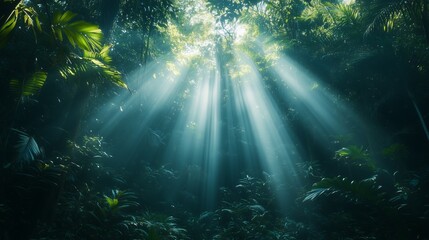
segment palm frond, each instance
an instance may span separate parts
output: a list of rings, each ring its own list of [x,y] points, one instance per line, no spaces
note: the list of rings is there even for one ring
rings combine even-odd
[[[70,56],[68,60],[68,64],[64,66],[59,68],[59,72],[62,77],[66,79],[77,76],[83,74],[92,74],[97,80],[102,81],[107,81],[116,85],[124,88],[128,88],[127,84],[122,80],[122,76],[120,72],[111,66],[98,59],[110,59],[106,53],[106,52],[101,53],[97,53],[85,51],[84,57],[82,57],[75,55]]]
[[[42,31],[38,15],[34,8],[25,5],[24,1],[20,1],[15,8],[8,17],[3,25],[0,29],[0,47],[4,46],[8,39],[9,35],[15,27],[21,14],[23,16],[23,20],[25,24],[33,30],[35,36],[36,38],[36,34],[35,27],[40,31]]]
[[[112,60],[109,54],[111,45],[106,45],[98,52],[89,51],[85,51],[84,50],[83,55],[85,58],[90,58],[97,59],[107,64],[110,64]]]
[[[15,28],[17,21],[18,18],[17,11],[14,10],[12,13],[0,29],[0,47],[4,46],[7,43],[8,37],[11,31]]]
[[[22,131],[16,129],[12,129],[17,133],[18,137],[18,140],[15,146],[14,146],[18,153],[18,158],[16,159],[20,162],[26,162],[33,161],[37,156],[41,154],[41,151],[37,143],[33,137]]]
[[[360,21],[361,15],[358,9],[353,5],[340,4],[336,4],[334,10],[336,17],[337,21],[337,25],[342,26],[352,25],[356,24]]]
[[[371,23],[367,28],[364,35],[367,35],[373,31],[378,28],[382,28],[383,30],[387,32],[393,29],[396,21],[400,18],[404,16],[408,17],[413,18],[420,15],[420,11],[421,7],[420,1],[416,0],[400,0],[398,1],[394,1],[380,11]]]
[[[376,204],[383,200],[383,193],[379,191],[376,182],[376,178],[370,178],[359,181],[351,181],[346,178],[341,178],[340,176],[333,178],[325,178],[318,182],[314,184],[312,190],[308,191],[303,201],[315,200],[316,199],[323,195],[327,196],[331,195],[338,194],[344,197],[352,202],[368,202]]]
[[[45,82],[47,78],[47,73],[45,72],[35,72],[32,76],[31,78],[26,81],[22,82],[18,80],[14,79],[9,82],[9,86],[11,91],[13,92],[18,93],[22,96],[28,96],[32,95],[36,93],[43,87]]]
[[[101,29],[96,25],[83,21],[78,21],[70,22],[77,14],[67,11],[63,13],[56,13],[54,16],[52,26],[52,31],[54,35],[60,42],[64,40],[63,34],[65,35],[70,43],[74,47],[78,47],[84,50],[89,51],[93,51],[100,50],[102,47],[101,41],[103,36]]]
[[[333,194],[333,191],[329,188],[315,188],[313,189],[312,189],[306,193],[306,196],[303,201],[310,201],[314,200],[319,197],[323,195],[326,195]]]

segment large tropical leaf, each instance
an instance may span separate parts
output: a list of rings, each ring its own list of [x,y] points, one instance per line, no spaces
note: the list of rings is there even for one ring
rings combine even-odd
[[[4,46],[6,43],[10,34],[17,24],[19,17],[23,14],[23,20],[26,25],[32,29],[36,38],[35,26],[40,32],[42,29],[38,17],[37,13],[34,8],[25,5],[23,0],[17,4],[15,8],[8,17],[3,25],[0,29],[0,47]]]
[[[111,45],[106,45],[98,52],[88,51],[84,51],[84,52],[83,56],[86,58],[90,58],[97,59],[107,64],[110,64],[112,60],[109,54]]]
[[[416,19],[416,18],[420,19],[421,17],[420,8],[421,10],[421,1],[417,0],[397,0],[393,1],[383,8],[380,11],[373,20],[371,24],[366,28],[365,35],[369,34],[369,33],[378,28],[382,28],[385,31],[389,31],[393,29],[396,21],[402,17],[406,16],[407,17]]]
[[[92,74],[93,79],[100,81],[107,81],[116,85],[124,88],[128,88],[126,84],[122,79],[121,73],[117,70],[111,66],[103,62],[103,59],[110,61],[110,57],[105,53],[107,52],[104,47],[100,53],[96,53],[88,51],[84,51],[84,56],[82,57],[76,55],[72,55],[68,58],[67,65],[59,68],[59,72],[61,76],[65,79],[70,79],[68,78],[79,76],[83,74]]]
[[[325,195],[325,196],[338,194],[342,196],[352,202],[360,202],[376,204],[380,203],[383,199],[383,192],[380,191],[376,183],[376,177],[366,179],[359,181],[351,181],[346,178],[336,177],[334,178],[325,178],[318,182],[314,184],[312,190],[308,191],[306,196],[303,201],[315,200],[321,196]]]
[[[18,159],[17,157],[18,162],[28,162],[34,160],[37,156],[41,154],[41,151],[37,143],[33,137],[22,131],[16,129],[12,129],[17,133],[18,136],[18,140],[15,146],[14,146],[18,153]]]
[[[377,168],[376,169],[376,164],[372,158],[371,158],[366,150],[361,147],[350,145],[352,146],[344,147],[336,151],[335,158],[336,159],[348,165],[356,166],[357,167],[365,167],[370,170],[374,172]]]
[[[89,51],[96,51],[101,49],[102,47],[101,41],[103,36],[101,29],[96,25],[83,21],[71,21],[77,14],[67,11],[63,13],[55,13],[52,23],[52,31],[54,35],[59,41],[63,41],[64,37],[62,36],[65,35],[68,40],[73,47],[78,47],[84,50]]]
[[[31,78],[26,81],[23,82],[15,79],[11,80],[9,84],[11,91],[18,93],[22,96],[28,96],[32,95],[36,93],[43,87],[45,82],[47,78],[47,73],[45,72],[35,72],[32,76]]]
[[[6,43],[8,39],[8,37],[10,33],[15,27],[17,22],[18,16],[17,11],[14,10],[10,16],[4,24],[0,29],[0,47],[4,46]]]

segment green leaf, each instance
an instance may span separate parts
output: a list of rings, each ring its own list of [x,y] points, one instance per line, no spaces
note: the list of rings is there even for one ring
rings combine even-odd
[[[102,61],[103,59],[110,58],[105,51],[104,57],[99,53],[87,51],[84,51],[84,57],[80,57],[75,55],[70,57],[68,61],[67,65],[59,68],[59,72],[61,76],[65,79],[83,74],[91,74],[91,76],[94,80],[105,81],[109,82],[121,87],[129,89],[124,81],[122,80],[122,76],[120,72],[111,66],[107,64]]]
[[[36,15],[35,20],[37,29],[41,32],[42,32],[42,29],[40,21],[38,17]]]
[[[1,28],[0,31],[0,47],[4,46],[6,43],[8,39],[8,37],[11,31],[15,28],[17,21],[17,17],[14,16],[16,15],[12,15],[4,24]]]
[[[303,201],[314,200],[319,197],[323,195],[327,196],[330,195],[337,194],[341,195],[347,199],[352,202],[369,202],[375,204],[377,204],[383,200],[383,192],[380,192],[374,178],[370,178],[359,181],[351,181],[346,178],[341,178],[340,176],[333,178],[325,178],[318,182],[313,185],[312,190],[308,191]]]
[[[32,77],[24,86],[23,90],[23,94],[24,96],[28,96],[33,94],[40,90],[44,85],[45,82],[47,78],[47,73],[45,72],[35,72]]]
[[[34,8],[26,6],[22,1],[18,4],[17,4],[15,8],[6,20],[2,27],[0,29],[0,47],[6,44],[8,36],[10,33],[15,27],[18,21],[20,14],[24,14],[23,18],[23,22],[29,27],[33,29],[34,33],[34,23],[36,19],[36,25],[39,29],[41,32],[41,28],[40,23],[37,17],[37,13],[34,9]],[[34,17],[35,19],[32,18]]]
[[[99,51],[101,52],[84,51],[84,55],[83,53],[84,58],[92,58],[97,59],[107,64],[109,64],[112,60],[110,56],[109,55],[111,45],[106,45]]]
[[[420,16],[421,6],[421,1],[398,0],[400,1],[393,1],[385,5],[388,5],[380,10],[380,11],[367,28],[364,34],[367,35],[376,29],[382,29],[387,32],[393,29],[395,22],[402,18],[406,17],[419,21],[421,20],[418,17],[416,20],[416,16]]]
[[[110,208],[112,209],[117,207],[119,203],[119,200],[116,198],[111,198],[107,196],[105,196],[105,199],[109,207]]]
[[[376,163],[371,158],[367,151],[364,148],[353,145],[350,146],[341,148],[341,149],[335,152],[335,159],[340,160],[347,164],[359,167],[365,167],[372,171],[376,171]]]
[[[62,14],[58,14],[58,22],[68,22],[76,16],[77,14],[74,13],[70,11],[66,11],[66,12]]]
[[[17,92],[21,93],[21,91],[23,83],[16,79],[12,79],[9,83],[10,90],[13,92]]]
[[[26,81],[22,82],[18,80],[14,79],[9,82],[9,86],[12,92],[16,92],[20,94],[22,96],[28,96],[32,95],[36,93],[43,87],[45,82],[47,78],[47,73],[45,72],[37,72],[33,74],[31,78]]]
[[[22,161],[26,162],[34,160],[36,156],[40,155],[41,151],[37,143],[34,138],[30,136],[26,133],[16,129],[12,129],[18,134],[19,139],[16,145],[15,146],[18,152],[18,161]]]
[[[103,36],[101,29],[96,25],[83,21],[69,22],[77,15],[69,11],[62,14],[60,13],[56,13],[52,24],[52,28],[54,35],[59,41],[63,41],[62,33],[64,33],[67,37],[68,40],[73,47],[78,47],[83,50],[90,51],[96,51],[101,49],[102,47],[101,41]]]
[[[314,188],[307,192],[306,196],[303,201],[310,201],[314,200],[319,197],[325,194],[332,189],[326,188]]]

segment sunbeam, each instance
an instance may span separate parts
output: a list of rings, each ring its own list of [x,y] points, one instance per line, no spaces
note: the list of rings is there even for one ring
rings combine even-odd
[[[429,53],[429,0],[122,0],[37,1],[25,0],[0,0],[0,208],[0,239],[106,239],[229,239],[233,240],[312,239],[429,239],[429,147]]]
[[[346,105],[334,92],[324,85],[324,83],[309,71],[301,66],[289,57],[283,54],[279,55],[272,50],[260,41],[258,41],[259,50],[265,55],[278,55],[271,67],[271,73],[281,81],[275,81],[276,85],[280,91],[283,99],[287,102],[292,95],[296,98],[295,102],[297,102],[295,108],[303,113],[304,118],[301,119],[317,136],[320,146],[328,141],[346,136],[351,137],[356,134],[365,135],[365,126],[368,126],[354,112],[351,107]]]
[[[301,179],[296,168],[304,159],[311,161],[323,158],[323,154],[334,139],[353,134],[362,129],[362,124],[350,108],[343,103],[323,82],[287,55],[278,53],[279,47],[270,43],[261,36],[250,46],[245,46],[248,40],[255,37],[249,26],[238,21],[219,26],[210,15],[200,14],[191,24],[199,25],[198,20],[203,22],[212,30],[188,40],[188,36],[180,35],[177,25],[170,23],[166,29],[184,42],[173,49],[174,54],[141,67],[128,76],[128,82],[133,94],[121,94],[112,99],[110,104],[100,109],[95,117],[93,129],[102,135],[112,139],[118,148],[116,155],[128,163],[130,171],[137,177],[144,166],[166,167],[178,170],[181,174],[173,190],[166,193],[165,200],[173,202],[180,201],[190,203],[198,210],[215,208],[218,203],[218,189],[236,182],[244,173],[262,177],[269,176],[272,190],[276,193],[279,206],[291,199],[289,187],[301,185]],[[225,48],[221,40],[213,40],[217,33],[220,38],[229,39],[231,45]],[[267,62],[264,71],[261,67],[260,58]]]
[[[205,67],[198,70],[192,83],[191,97],[188,99],[187,103],[177,120],[173,131],[174,135],[169,142],[165,158],[184,171],[190,168],[198,168],[199,174],[189,170],[184,191],[190,191],[202,198],[201,205],[213,207],[216,197],[215,195],[217,187],[220,135],[220,81],[219,74],[216,70]]]
[[[244,127],[245,131],[249,132],[246,136],[246,140],[253,143],[252,146],[245,144],[244,151],[248,154],[254,151],[257,155],[256,160],[258,165],[269,174],[272,175],[273,182],[277,187],[292,181],[296,181],[294,165],[299,157],[292,140],[289,131],[282,120],[280,112],[277,105],[263,85],[261,77],[256,67],[251,59],[242,52],[236,52],[235,57],[238,69],[247,69],[234,81],[238,81],[233,86],[236,105],[236,110],[239,115],[239,124]],[[280,196],[288,193],[282,192]],[[281,196],[280,201],[285,200]]]
[[[189,67],[185,64],[175,61],[165,61],[150,64],[146,67],[139,69],[129,76],[130,87],[132,90],[132,94],[123,94],[112,99],[109,105],[104,106],[94,118],[96,126],[92,126],[93,129],[97,129],[97,125],[101,126],[99,130],[100,134],[111,137],[120,143],[122,149],[118,152],[130,159],[141,154],[141,148],[164,144],[162,133],[158,133],[160,127],[166,128],[165,124],[164,114],[173,111],[172,107],[176,98],[183,87],[184,79],[186,78]],[[159,119],[164,119],[164,125],[163,127]],[[137,148],[136,145],[142,146]]]

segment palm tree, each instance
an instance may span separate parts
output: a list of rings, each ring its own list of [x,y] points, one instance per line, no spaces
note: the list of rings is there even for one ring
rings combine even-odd
[[[29,98],[39,93],[46,83],[59,78],[66,79],[75,84],[76,94],[71,111],[73,112],[67,121],[70,128],[66,129],[73,137],[76,133],[79,125],[76,121],[80,122],[85,104],[90,94],[91,86],[99,86],[103,83],[113,84],[127,89],[126,83],[122,79],[121,73],[112,66],[109,54],[110,46],[103,44],[103,33],[97,25],[81,20],[75,20],[77,15],[70,11],[50,13],[47,9],[51,9],[51,6],[41,4],[37,5],[27,1],[21,0],[15,6],[12,12],[3,17],[4,23],[0,28],[0,47],[6,48],[2,54],[6,54],[5,59],[19,59],[6,76],[10,77],[9,88],[14,97],[15,106],[8,123],[9,129],[13,129],[19,107],[25,98]],[[18,57],[15,52],[20,47],[19,43],[29,46],[31,50]],[[9,130],[2,145],[6,149],[8,141]],[[27,29],[31,29],[34,39],[28,38]],[[47,11],[41,11],[43,7]]]
[[[371,23],[366,30],[366,35],[372,31],[377,28],[381,28],[385,31],[390,31],[395,25],[399,20],[406,18],[410,20],[414,23],[421,26],[424,32],[426,41],[429,45],[429,0],[394,0],[390,1],[380,0],[364,1],[364,3],[367,3],[371,9],[373,9],[376,13]]]

